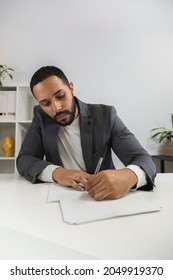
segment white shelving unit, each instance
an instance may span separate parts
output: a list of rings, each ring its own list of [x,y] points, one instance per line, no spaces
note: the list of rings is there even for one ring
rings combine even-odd
[[[33,108],[37,103],[35,99],[32,94],[28,85],[18,85],[12,86],[0,87],[0,173],[17,173],[16,166],[16,158],[20,149],[22,142],[31,123],[33,115]],[[15,153],[13,157],[4,157],[2,153],[2,147],[1,149],[2,142],[5,136],[12,136],[15,141]]]

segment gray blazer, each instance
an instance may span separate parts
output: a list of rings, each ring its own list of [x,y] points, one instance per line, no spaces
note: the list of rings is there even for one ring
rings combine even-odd
[[[126,166],[130,164],[134,164],[139,166],[146,172],[148,184],[143,189],[148,190],[152,189],[156,171],[155,166],[150,156],[144,148],[140,144],[133,134],[131,133],[120,119],[114,107],[110,106],[94,104],[86,104],[75,97],[79,106],[79,110],[81,141],[83,156],[86,167],[86,172],[93,174],[99,159],[103,154],[106,146],[107,148],[106,154],[101,167],[101,170],[110,169],[115,169],[111,154],[112,150],[122,162]],[[38,176],[47,165],[53,164],[63,166],[57,144],[57,137],[59,129],[59,126],[55,120],[46,115],[39,106],[34,106],[34,115],[32,123],[22,144],[17,160],[17,167],[19,174],[23,176],[32,183],[40,182],[37,178]]]

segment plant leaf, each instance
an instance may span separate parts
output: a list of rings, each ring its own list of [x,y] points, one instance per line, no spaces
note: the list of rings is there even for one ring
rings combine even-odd
[[[171,114],[171,119],[172,131],[173,129],[173,114]]]
[[[166,136],[162,134],[159,139],[160,144],[166,137],[167,140],[167,137]]]
[[[15,70],[10,67],[6,67],[8,66],[4,64],[5,65],[0,65],[0,76],[1,80],[4,80],[8,75],[12,80],[13,78],[13,77],[11,73],[10,72],[10,71],[14,71]]]
[[[7,68],[9,69],[8,70],[13,71],[15,70],[11,68]]]
[[[154,138],[163,133],[164,132],[158,132],[154,134],[151,138]]]
[[[152,131],[158,130],[161,129],[166,129],[163,127],[159,127],[157,128],[153,128]]]
[[[166,131],[162,133],[159,139],[159,142],[161,142],[165,139],[169,140],[172,133],[172,131]]]
[[[9,76],[12,80],[13,78],[11,74],[10,73]]]

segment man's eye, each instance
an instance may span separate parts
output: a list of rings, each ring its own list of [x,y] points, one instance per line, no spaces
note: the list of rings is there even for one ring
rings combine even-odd
[[[61,95],[57,95],[54,97],[58,100],[62,99],[63,97],[64,99],[65,94],[63,92]]]
[[[49,102],[45,102],[40,104],[42,105],[40,106],[46,107],[50,106],[51,103]]]

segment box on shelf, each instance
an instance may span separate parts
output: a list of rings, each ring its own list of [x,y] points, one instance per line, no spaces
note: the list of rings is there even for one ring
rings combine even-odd
[[[1,88],[0,89],[0,121],[14,121],[16,117],[16,89],[14,88],[3,87]]]

